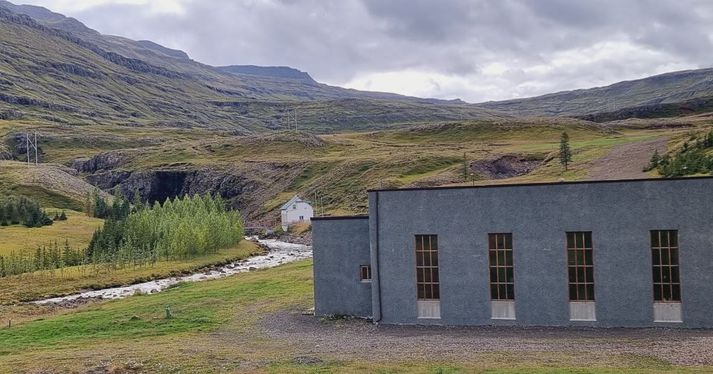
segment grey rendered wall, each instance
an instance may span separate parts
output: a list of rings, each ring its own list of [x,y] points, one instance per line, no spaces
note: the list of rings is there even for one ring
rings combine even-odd
[[[371,283],[360,282],[360,265],[370,265],[369,221],[367,217],[358,218],[322,219],[317,218],[312,220],[314,263],[315,314],[319,316],[328,315],[350,315],[362,317],[371,317]]]
[[[372,262],[378,261],[379,288],[375,288],[375,320],[383,323],[465,325],[483,325],[496,323],[491,320],[487,256],[487,233],[513,233],[516,322],[521,325],[552,325],[631,326],[713,327],[713,179],[672,180],[478,188],[389,191],[370,192],[372,227]],[[650,232],[656,229],[679,229],[680,260],[683,324],[654,324]],[[597,322],[574,323],[569,321],[565,235],[566,231],[593,231]],[[438,234],[441,289],[441,319],[430,321],[416,319],[416,286],[414,239],[415,234]]]

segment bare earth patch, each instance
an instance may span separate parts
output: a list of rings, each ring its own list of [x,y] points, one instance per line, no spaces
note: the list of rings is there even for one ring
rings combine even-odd
[[[363,320],[321,320],[316,317],[299,313],[281,312],[262,318],[263,332],[269,337],[292,346],[300,357],[311,357],[327,360],[331,359],[344,360],[364,359],[371,361],[408,361],[416,357],[438,357],[444,360],[462,362],[478,360],[493,354],[512,356],[515,362],[522,360],[529,362],[555,359],[566,361],[570,364],[580,366],[626,363],[638,360],[659,362],[664,365],[696,366],[713,364],[713,330],[663,329],[620,329],[508,327],[439,327],[376,325]]]
[[[658,138],[654,139],[632,143],[624,144],[615,147],[605,156],[593,162],[587,179],[594,180],[630,179],[645,178],[648,176],[643,170],[649,162],[655,150],[662,154],[666,152],[668,139],[666,138]]]
[[[502,179],[525,175],[529,173],[542,164],[542,160],[518,155],[505,155],[494,159],[473,161],[470,165],[470,170],[487,179]]]

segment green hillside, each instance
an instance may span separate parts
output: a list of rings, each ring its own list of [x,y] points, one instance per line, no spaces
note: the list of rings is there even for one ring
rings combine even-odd
[[[286,128],[288,111],[296,112],[293,118],[303,129],[328,132],[368,127],[383,127],[397,122],[495,117],[491,111],[459,103],[411,98],[390,94],[363,92],[275,76],[229,73],[188,59],[159,54],[152,50],[164,48],[149,42],[136,42],[126,39],[104,36],[90,30],[68,31],[54,28],[65,24],[46,21],[44,25],[27,16],[14,13],[0,4],[0,118],[38,120],[59,125],[120,124],[127,126],[178,127],[199,127],[228,130],[244,134]],[[147,45],[152,53],[146,52]]]

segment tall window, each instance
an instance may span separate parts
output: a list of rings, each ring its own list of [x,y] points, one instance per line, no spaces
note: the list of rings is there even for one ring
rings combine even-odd
[[[674,230],[655,230],[651,232],[651,239],[653,274],[654,300],[660,302],[681,302],[680,286],[679,265],[678,231]]]
[[[416,251],[417,291],[419,300],[438,300],[440,296],[439,291],[438,250],[437,235],[416,235]]]
[[[490,275],[491,297],[494,300],[514,300],[514,279],[513,262],[512,239],[512,234],[508,233],[502,234],[489,234],[489,261]]]
[[[592,238],[591,232],[567,232],[567,249],[569,282],[569,293],[570,301],[594,301],[593,253]]]

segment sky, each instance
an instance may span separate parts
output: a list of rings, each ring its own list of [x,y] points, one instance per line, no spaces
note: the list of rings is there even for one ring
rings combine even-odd
[[[320,82],[357,89],[400,93],[413,96],[449,99],[459,98],[471,102],[520,98],[573,89],[594,87],[671,71],[713,66],[713,1],[702,0],[296,0],[16,0],[12,2],[39,5],[74,18],[103,33],[148,40],[187,52],[194,60],[213,65],[247,64],[294,67],[307,72]]]

